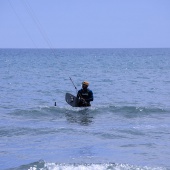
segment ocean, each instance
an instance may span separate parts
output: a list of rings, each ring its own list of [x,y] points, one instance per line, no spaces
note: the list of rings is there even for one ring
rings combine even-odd
[[[49,49],[0,49],[0,169],[3,170],[112,170],[166,170],[170,169],[170,49],[158,49],[153,49]],[[68,92],[76,96],[76,90],[70,80],[70,77],[79,91],[82,81],[87,81],[90,83],[89,87],[93,92],[94,96],[94,100],[89,108],[73,108],[65,102],[65,94]]]

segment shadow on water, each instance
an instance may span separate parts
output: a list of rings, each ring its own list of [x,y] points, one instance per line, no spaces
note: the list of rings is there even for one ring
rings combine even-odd
[[[83,109],[78,111],[78,112],[75,113],[74,111],[67,111],[65,114],[67,121],[71,123],[77,123],[81,125],[86,126],[90,125],[93,121],[94,118],[90,113],[88,108],[83,108]]]

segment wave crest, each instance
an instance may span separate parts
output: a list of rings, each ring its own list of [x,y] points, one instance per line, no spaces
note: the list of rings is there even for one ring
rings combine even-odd
[[[82,170],[80,169],[87,170],[108,170],[106,169],[113,170],[167,170],[167,168],[163,167],[150,167],[146,166],[142,167],[133,165],[126,164],[108,163],[52,163],[46,162],[42,160],[40,160],[40,161],[32,163],[27,165],[23,165],[17,168],[12,168],[7,170],[26,170],[24,169],[33,170]]]

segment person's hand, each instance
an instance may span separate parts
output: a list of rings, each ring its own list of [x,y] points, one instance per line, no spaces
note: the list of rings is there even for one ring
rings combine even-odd
[[[82,102],[84,102],[86,101],[82,98],[80,98],[81,103]]]
[[[81,98],[80,101],[84,104],[88,103],[86,102],[85,99]]]

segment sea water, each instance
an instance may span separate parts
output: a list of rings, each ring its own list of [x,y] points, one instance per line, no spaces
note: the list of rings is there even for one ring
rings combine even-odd
[[[5,170],[74,170],[84,169],[91,170],[103,170],[107,169],[120,170],[165,170],[170,169],[170,49],[54,49],[0,49],[0,169]],[[94,99],[90,108],[74,108],[68,105],[65,101],[65,93],[69,92],[76,96],[76,90],[69,78],[72,79],[78,91],[81,87],[81,83],[85,80],[90,82],[89,88],[93,91]]]

